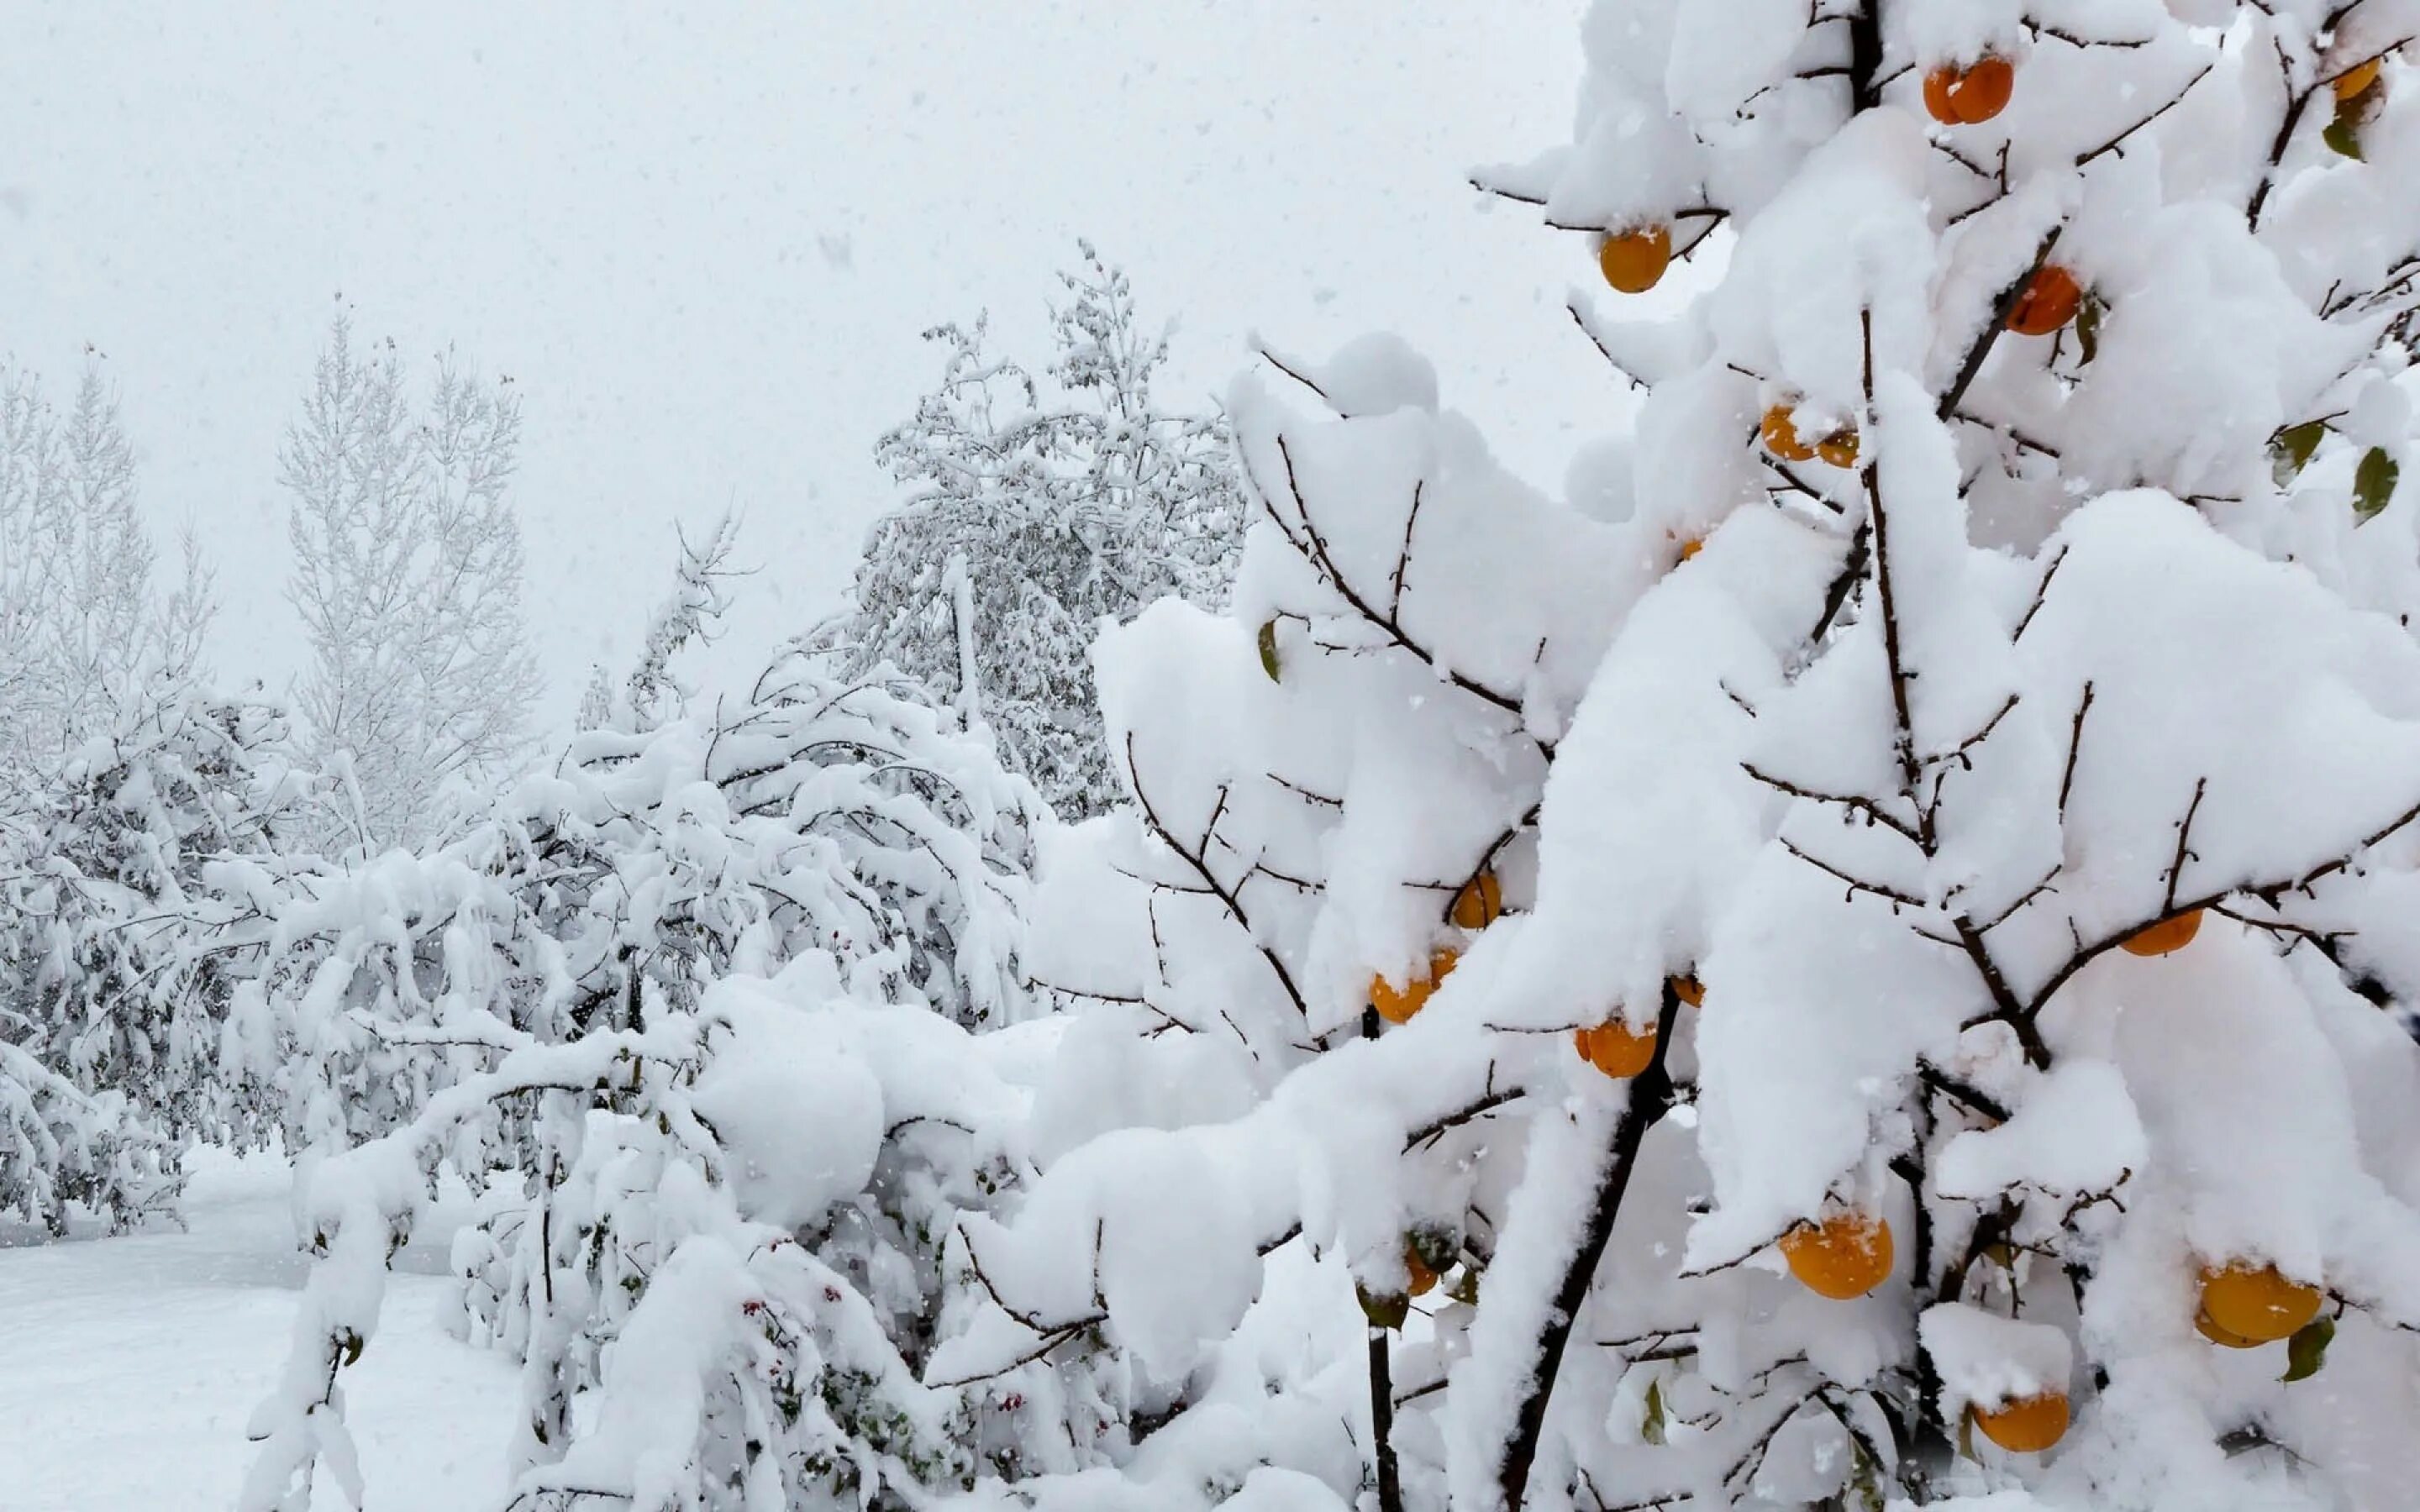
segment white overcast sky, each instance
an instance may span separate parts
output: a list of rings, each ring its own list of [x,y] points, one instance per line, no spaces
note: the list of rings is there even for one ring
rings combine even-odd
[[[1621,393],[1559,307],[1567,285],[1590,274],[1588,246],[1463,185],[1472,162],[1523,155],[1569,131],[1581,0],[870,0],[775,6],[16,4],[0,55],[0,347],[66,390],[87,342],[105,355],[141,455],[146,502],[163,532],[192,519],[221,576],[220,671],[282,685],[299,666],[274,455],[339,290],[364,331],[425,355],[450,342],[520,390],[530,623],[554,687],[547,717],[566,717],[591,660],[624,663],[668,571],[675,521],[744,509],[743,556],[760,568],[719,658],[736,671],[833,605],[866,524],[892,497],[869,453],[938,370],[921,328],[988,306],[1005,340],[1039,361],[1051,278],[1082,234],[1129,269],[1148,315],[1179,320],[1171,393],[1213,393],[1246,358],[1248,333],[1314,353],[1368,329],[1399,329],[1438,362],[1447,401],[1474,414],[1515,469],[1555,489],[1571,451],[1621,412]]]

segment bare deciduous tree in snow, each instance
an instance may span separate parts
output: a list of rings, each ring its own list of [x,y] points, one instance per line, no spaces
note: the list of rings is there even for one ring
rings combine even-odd
[[[107,733],[142,696],[142,685],[160,675],[181,680],[196,671],[212,607],[209,576],[189,533],[179,583],[163,598],[154,591],[155,555],[139,500],[133,451],[116,398],[97,360],[86,364],[68,410],[54,410],[32,372],[12,368],[0,382],[0,693],[6,696],[10,719],[0,750],[20,781],[50,779],[85,741]]]
[[[520,408],[506,380],[492,385],[470,376],[450,352],[440,358],[429,392],[412,395],[392,341],[360,352],[348,316],[339,315],[316,365],[313,387],[280,452],[280,481],[293,498],[288,534],[297,559],[288,594],[303,621],[313,657],[299,705],[321,758],[348,769],[359,798],[349,843],[363,849],[425,838],[441,824],[449,789],[470,793],[511,772],[528,753],[528,711],[537,690],[537,671],[522,637],[520,532],[506,492],[517,464]]]

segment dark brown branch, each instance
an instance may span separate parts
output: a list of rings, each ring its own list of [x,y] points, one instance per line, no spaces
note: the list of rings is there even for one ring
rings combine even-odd
[[[2062,455],[2059,450],[2018,429],[2014,425],[1992,422],[1962,409],[1956,413],[1945,418],[2000,436],[2005,436],[2022,450],[2031,452],[2052,460],[2058,460]]]
[[[1888,548],[1887,517],[1880,487],[1878,460],[1870,454],[1860,471],[1869,503],[1869,519],[1872,532],[1875,585],[1882,622],[1883,641],[1897,728],[1895,741],[1901,771],[1902,791],[1912,803],[1916,800],[1919,770],[1915,749],[1907,671],[1902,659]],[[1874,412],[1876,378],[1873,348],[1871,310],[1861,311],[1863,392],[1868,414]],[[1929,856],[1931,849],[1929,833],[1918,841]],[[1919,817],[1919,832],[1931,827]]]
[[[1288,443],[1281,434],[1276,443],[1285,468],[1287,484],[1310,544],[1309,553],[1328,583],[1363,620],[1387,633],[1391,642],[1463,689],[1513,717],[1518,727],[1528,733],[1521,702],[1458,671],[1441,667],[1432,652],[1411,640],[1393,614],[1382,615],[1355,589],[1335,560],[1318,528],[1313,524],[1300,487]],[[1528,737],[1551,757],[1553,742],[1530,733]]]
[[[1786,491],[1796,493],[1813,501],[1835,516],[1846,514],[1843,506],[1809,485],[1785,463],[1768,454],[1761,454],[1760,459],[1764,466],[1782,479]]]
[[[2000,708],[1978,731],[1948,749],[1922,758],[1924,764],[1930,765],[1955,761],[1971,767],[1971,760],[1968,755],[1972,748],[1987,740],[2002,720],[2018,705],[2018,695],[2011,693]]]
[[[1106,1311],[1061,1323],[1043,1323],[1031,1312],[1015,1307],[1008,1304],[987,1274],[971,1237],[961,1228],[960,1234],[971,1269],[985,1290],[1003,1313],[1037,1335],[1073,1333],[1106,1320]]]
[[[2262,170],[2247,207],[2247,225],[2257,232],[2261,214],[2286,154],[2311,100],[2320,86],[2317,85],[2300,93],[2293,93],[2291,87],[2291,67],[2281,43],[2275,43],[2281,76],[2289,97]]]
[[[1855,584],[1862,579],[1869,552],[1870,522],[1861,522],[1854,532],[1841,567],[1827,591],[1823,612],[1807,639],[1809,646],[1819,644],[1831,628]]]
[[[2280,918],[2263,918],[2223,905],[2213,905],[2210,911],[2253,929],[2285,937],[2289,949],[2293,944],[2307,941],[2334,961],[2333,945],[2348,932],[2328,932],[2317,930]]]
[[[1040,1342],[1021,1354],[994,1369],[964,1377],[937,1380],[927,1382],[929,1386],[939,1389],[954,1389],[995,1379],[1044,1358],[1062,1345],[1075,1338],[1086,1328],[1105,1319],[1094,1319],[1070,1324],[1040,1335]]]
[[[1397,1458],[1392,1441],[1393,1399],[1389,1331],[1372,1319],[1364,1322],[1367,1341],[1367,1385],[1373,1434],[1373,1451],[1380,1512],[1404,1512]],[[1361,1039],[1373,1041],[1380,1037],[1380,1017],[1374,1008],[1364,1008],[1361,1019]]]
[[[2065,229],[2055,225],[2040,244],[2037,255],[2018,279],[2003,290],[1993,304],[1990,318],[1973,342],[1950,388],[1944,393],[1937,407],[1937,415],[1945,420],[1956,412],[2007,324],[2012,311],[2035,275],[2044,266]]]
[[[1466,179],[1473,189],[1481,193],[1517,203],[1542,208],[1548,204],[1545,197],[1516,193],[1483,181],[1475,177]]]
[[[2105,143],[2076,159],[2076,166],[2083,167],[2103,155],[2114,151],[2123,155],[2122,145],[2134,134],[2144,130],[2181,103],[2186,95],[2213,70],[2214,64],[2207,64],[2171,100]]]
[[[1981,1089],[1928,1063],[1919,1062],[1917,1075],[1920,1083],[1949,1097],[1996,1123],[2006,1123],[2012,1114],[2003,1103]]]
[[[1450,1377],[1441,1375],[1425,1384],[1396,1395],[1392,1399],[1392,1406],[1399,1409],[1446,1389],[1450,1382]]]
[[[2093,48],[2137,49],[2148,45],[2149,39],[2118,39],[2085,38],[2055,25],[2041,23],[2028,18],[2022,24],[2038,36],[2049,36],[2082,50]]]
[[[2028,607],[2012,632],[2011,640],[2020,639],[2044,603],[2050,587],[2070,548],[2064,543],[2045,569]]]
[[[1676,1023],[1680,999],[1668,983],[1664,993],[1655,1048],[1648,1068],[1630,1083],[1626,1103],[1616,1122],[1608,1159],[1599,1168],[1586,1224],[1557,1287],[1554,1306],[1534,1347],[1534,1368],[1528,1371],[1515,1408],[1513,1437],[1499,1447],[1496,1479],[1505,1512],[1515,1512],[1526,1504],[1528,1479],[1543,1436],[1547,1411],[1563,1356],[1608,1242],[1647,1130],[1664,1117],[1674,1102],[1675,1088],[1666,1063]]]
[[[1333,402],[1324,388],[1306,375],[1278,357],[1264,346],[1258,349],[1258,354],[1279,371],[1310,391],[1333,409]]]
[[[2395,995],[2384,983],[2345,959],[2340,949],[2341,935],[2310,934],[2304,937],[2341,974],[2348,989],[2381,1010],[2393,1010],[2397,1005]],[[2406,1031],[2420,1039],[2420,1021],[2405,1015]]]
[[[2349,867],[2354,856],[2377,844],[2420,817],[2420,803],[2415,805],[2361,841],[2344,856],[2320,865],[2289,884],[2273,890],[2278,893],[2288,890],[2307,890],[2314,882]],[[2269,893],[2259,888],[2244,888],[2269,901],[2273,901]]]
[[[1445,916],[1450,922],[1454,903],[1467,891],[1475,887],[1481,877],[1488,872],[1498,856],[1523,832],[1537,824],[1541,803],[1532,803],[1516,821],[1495,839],[1481,855],[1466,877],[1450,892],[1445,906]]]
[[[1202,839],[1195,850],[1206,858],[1208,848],[1216,838],[1216,832],[1231,795],[1233,785],[1221,782],[1213,810],[1204,826]]]
[[[1752,1483],[1756,1473],[1761,1467],[1772,1444],[1784,1427],[1795,1419],[1800,1411],[1822,1396],[1824,1388],[1820,1385],[1807,1390],[1791,1401],[1763,1432],[1746,1447],[1725,1473],[1722,1484],[1729,1489],[1735,1481],[1744,1484]]]
[[[2094,684],[2088,680],[2083,685],[2082,696],[2072,724],[2070,750],[2065,764],[2058,799],[2058,812],[2063,822],[2075,776],[2085,719],[2094,697]]]
[[[2063,863],[2055,863],[2042,878],[1991,919],[1977,926],[1978,933],[1986,933],[2003,924],[2037,898],[2054,888],[2056,880],[2063,869]]]
[[[1275,774],[1269,774],[1272,781],[1280,787],[1295,794],[1308,802],[1317,806],[1338,810],[1342,808],[1342,800],[1315,793]]]
[[[1953,921],[1960,944],[1981,977],[1995,1007],[1991,1016],[2008,1024],[2016,1036],[2029,1064],[2040,1070],[2047,1070],[2053,1057],[2033,1015],[2016,996],[1976,928],[1962,915]]]
[[[1628,370],[1598,336],[1576,302],[1569,302],[1566,307],[1574,321],[1606,360],[1614,372],[1635,390],[1644,390],[1652,387],[1647,381]]]
[[[1291,1003],[1307,1021],[1310,1016],[1307,1002],[1282,960],[1272,947],[1259,940],[1235,890],[1221,883],[1208,865],[1205,855],[1186,851],[1157,814],[1141,781],[1134,751],[1134,733],[1129,730],[1125,745],[1130,780],[1147,825],[1173,854],[1189,867],[1222,904],[1266,961]]]
[[[1852,113],[1863,113],[1880,107],[1882,85],[1880,76],[1884,61],[1884,44],[1880,0],[1866,0],[1847,18],[1850,42],[1849,76]]]
[[[1871,894],[1890,903],[1895,911],[1902,906],[1921,910],[1927,906],[1923,901],[1902,891],[1863,880],[1807,853],[1786,837],[1778,837],[1778,842],[1787,853],[1845,884],[1851,897],[1860,891]]]
[[[2186,813],[2179,825],[2175,854],[2166,876],[2164,896],[2164,918],[2173,916],[2177,890],[2182,868],[2191,854],[2189,850],[2189,839],[2191,827],[2206,791],[2208,778],[2197,779]]]
[[[1522,1089],[1513,1088],[1498,1091],[1492,1091],[1451,1112],[1441,1116],[1408,1133],[1404,1144],[1406,1152],[1455,1128],[1468,1123],[1499,1107],[1517,1100],[1526,1094]]]
[[[1860,796],[1834,795],[1806,788],[1761,770],[1753,763],[1742,763],[1742,770],[1753,779],[1785,794],[1812,801],[1838,806],[1893,831],[1913,843],[1922,845],[1917,830],[1908,823],[1883,810],[1873,800]]]
[[[1425,479],[1417,481],[1407,513],[1398,561],[1391,579],[1389,618],[1399,618],[1417,521],[1423,499]]]

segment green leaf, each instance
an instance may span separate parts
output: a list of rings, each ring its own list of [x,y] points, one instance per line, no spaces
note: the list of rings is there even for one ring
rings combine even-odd
[[[2324,1364],[2325,1355],[2335,1331],[2334,1319],[2320,1317],[2293,1335],[2288,1343],[2288,1369],[2281,1380],[2289,1383],[2308,1379],[2318,1373]]]
[[[1974,1414],[1971,1409],[1962,1413],[1960,1429],[1958,1437],[1958,1454],[1967,1460],[1978,1460],[1974,1439]]]
[[[1880,1467],[1853,1438],[1851,1445],[1853,1457],[1853,1470],[1849,1489],[1857,1499],[1855,1504],[1865,1512],[1885,1512],[1885,1501],[1881,1485]]]
[[[1647,1389],[1645,1402],[1645,1412],[1640,1430],[1642,1440],[1648,1444],[1661,1446],[1666,1443],[1666,1412],[1660,1391],[1660,1381],[1651,1381]]]
[[[2356,161],[2366,161],[2359,136],[2360,119],[2358,112],[2340,108],[2335,119],[2322,132],[2322,141],[2341,156]]]
[[[2396,492],[2399,477],[2399,465],[2381,447],[2372,447],[2361,459],[2355,471],[2352,503],[2357,523],[2366,522],[2384,510]]]
[[[2316,420],[2281,429],[2273,437],[2270,446],[2273,475],[2281,487],[2291,482],[2311,460],[2326,433],[2325,422]]]
[[[2102,322],[2105,313],[2105,306],[2096,294],[2086,292],[2082,299],[2075,322],[2082,361],[2087,364],[2096,359]]]
[[[1280,661],[1277,638],[1278,620],[1273,618],[1261,625],[1258,634],[1258,646],[1262,669],[1272,682],[1280,681]]]

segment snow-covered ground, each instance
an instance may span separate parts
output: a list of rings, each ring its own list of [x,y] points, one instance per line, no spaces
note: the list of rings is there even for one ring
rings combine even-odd
[[[32,1243],[23,1230],[0,1229],[0,1508],[8,1512],[221,1512],[232,1504],[250,1456],[244,1423],[281,1364],[306,1261],[292,1245],[283,1161],[197,1152],[186,1205],[188,1232]],[[400,1257],[380,1333],[347,1383],[371,1504],[382,1512],[454,1512],[489,1504],[500,1487],[515,1383],[509,1360],[452,1339],[441,1325],[449,1303],[442,1234],[424,1233]],[[315,1506],[340,1507],[343,1500],[324,1476]]]

